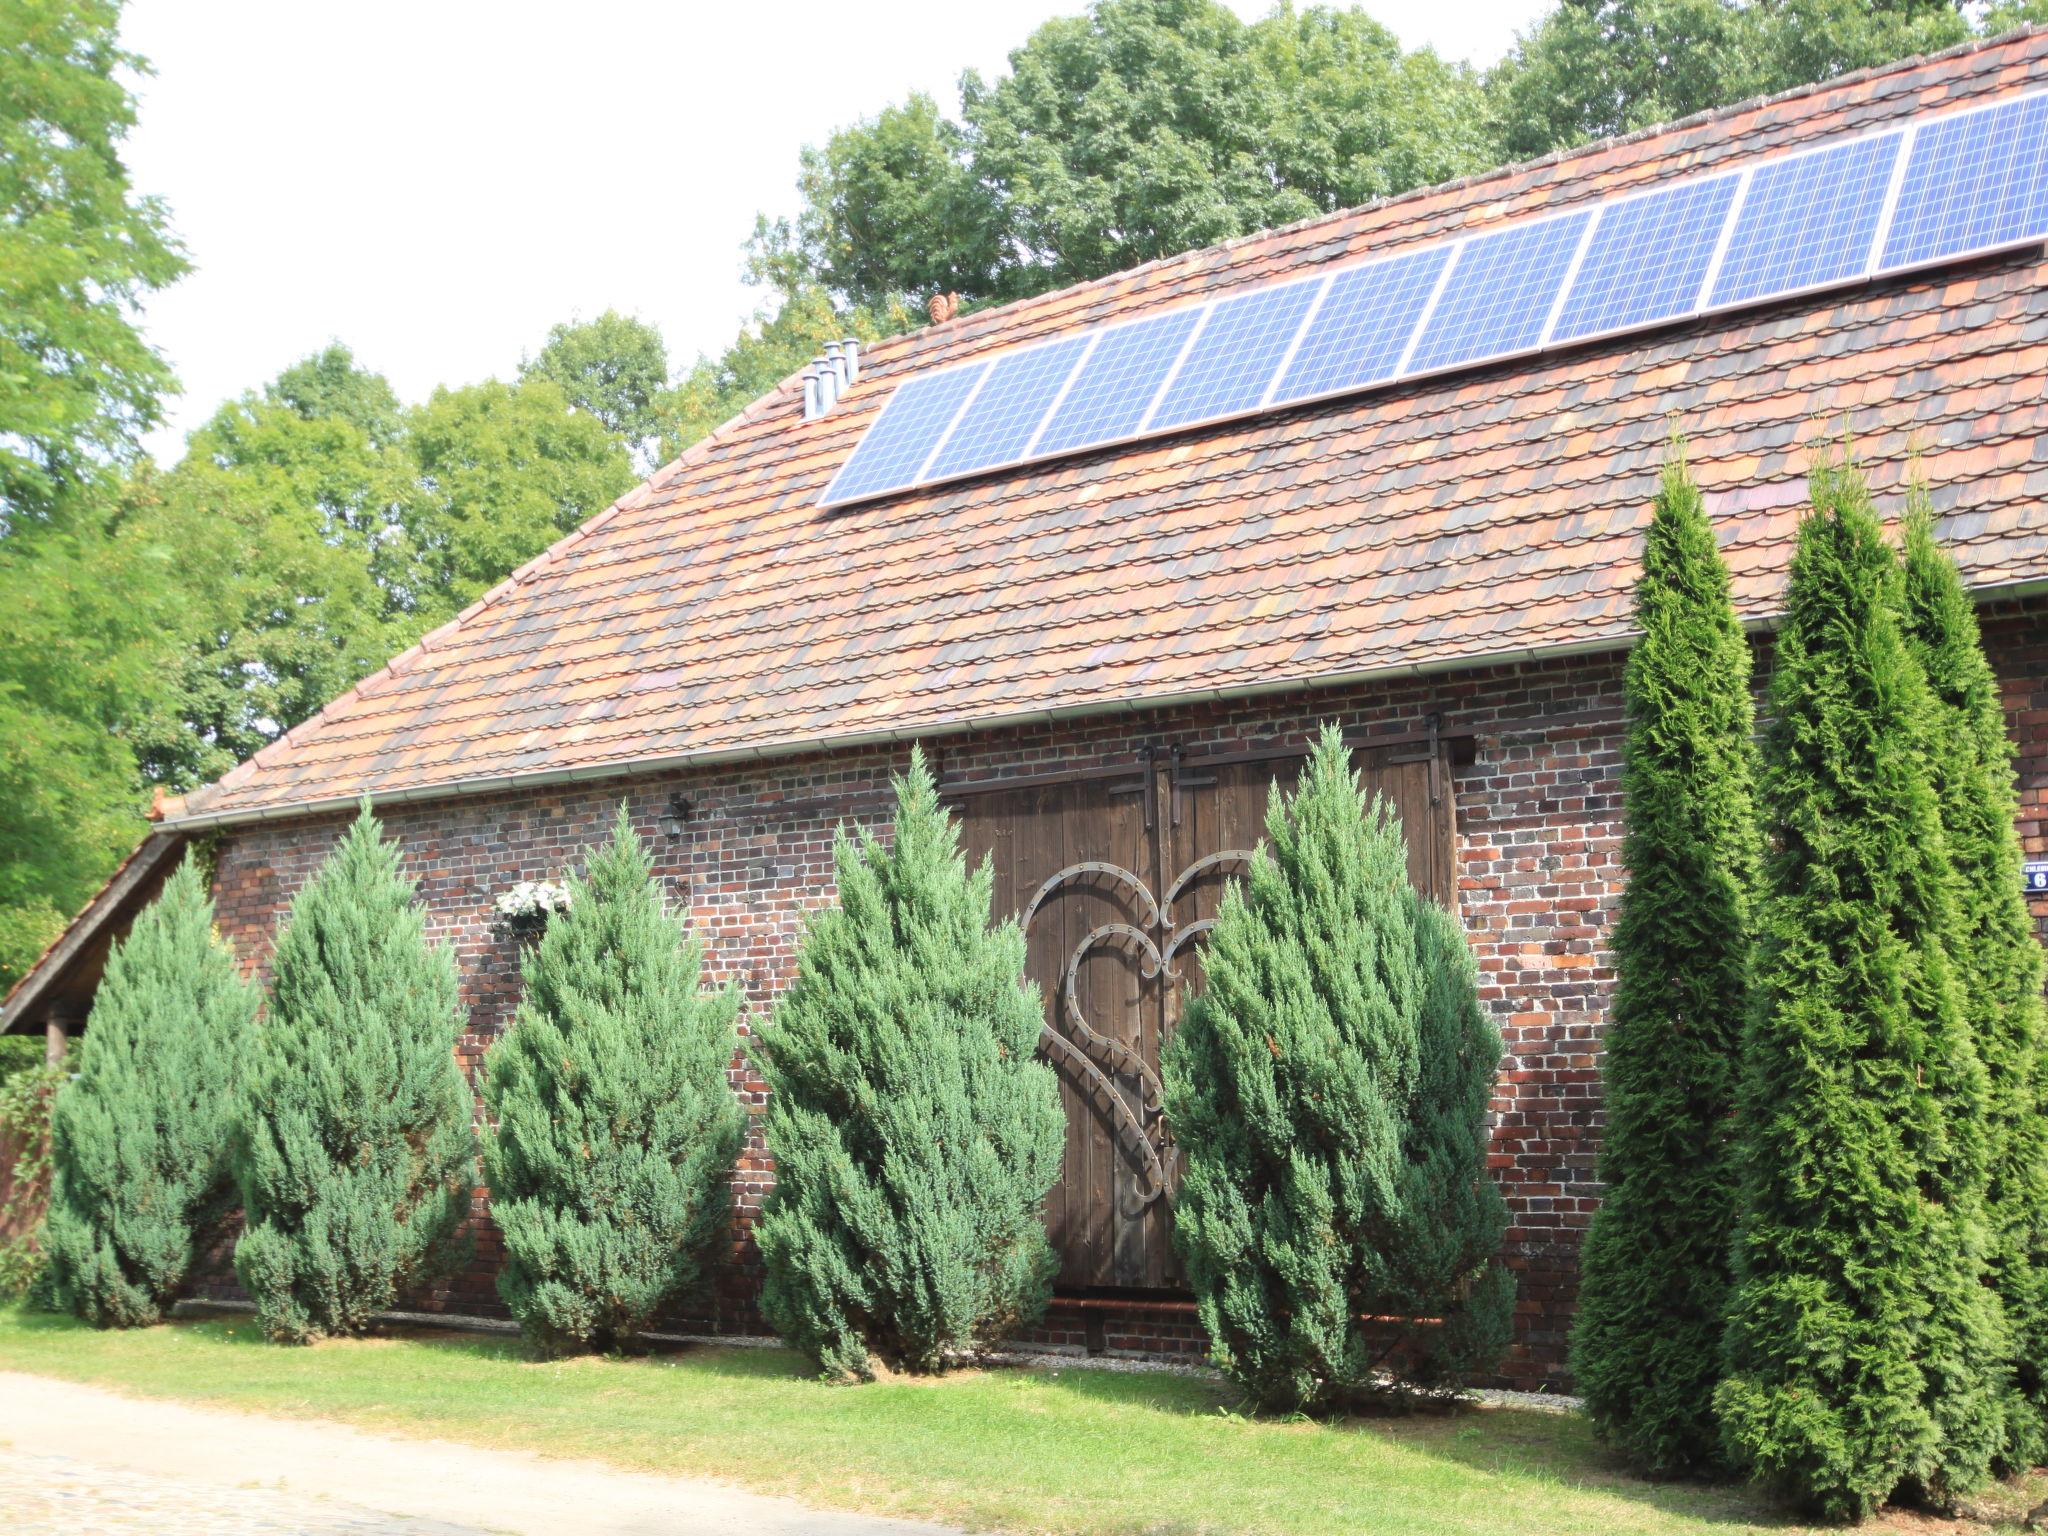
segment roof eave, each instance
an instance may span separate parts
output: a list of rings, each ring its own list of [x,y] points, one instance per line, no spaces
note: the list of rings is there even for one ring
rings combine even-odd
[[[912,729],[883,729],[793,740],[765,745],[677,752],[564,769],[493,775],[388,790],[347,794],[262,806],[166,817],[162,830],[192,833],[264,822],[300,819],[352,810],[366,799],[375,807],[782,759],[1000,731],[1127,713],[1141,713],[1281,694],[1353,686],[1490,667],[1562,659],[1628,649],[1637,632],[1627,629],[1572,642],[1470,653],[1433,660],[1242,683],[1223,687],[1089,701],[1073,705],[943,720]],[[1971,588],[1979,604],[2048,592],[2048,574]],[[1773,612],[1744,621],[1751,632],[1768,632],[1781,616]]]

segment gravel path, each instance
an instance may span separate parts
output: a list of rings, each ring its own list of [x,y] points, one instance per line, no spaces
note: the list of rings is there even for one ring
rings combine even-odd
[[[359,1507],[295,1496],[261,1488],[222,1489],[194,1481],[102,1466],[68,1457],[24,1454],[17,1449],[0,1458],[0,1528],[13,1536],[75,1536],[87,1532],[118,1536],[158,1533],[162,1536],[483,1536],[478,1528],[394,1517]]]
[[[181,1536],[202,1532],[224,1536],[569,1536],[946,1536],[942,1527],[828,1512],[706,1481],[632,1473],[589,1461],[559,1460],[439,1441],[391,1438],[323,1421],[284,1420],[148,1399],[17,1373],[0,1372],[0,1531],[114,1536]]]

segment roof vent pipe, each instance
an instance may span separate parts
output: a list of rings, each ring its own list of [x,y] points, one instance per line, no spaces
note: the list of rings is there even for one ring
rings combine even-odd
[[[813,420],[821,414],[820,403],[820,393],[816,368],[815,364],[804,371],[802,388],[803,392],[802,415],[804,420]]]
[[[843,355],[843,344],[838,341],[826,342],[825,351],[826,364],[834,376],[834,394],[843,393],[849,381]]]
[[[836,402],[838,391],[838,375],[835,367],[822,357],[816,361],[820,415],[829,412]]]
[[[861,344],[858,338],[848,337],[840,341],[844,381],[849,388],[859,378],[859,356]]]

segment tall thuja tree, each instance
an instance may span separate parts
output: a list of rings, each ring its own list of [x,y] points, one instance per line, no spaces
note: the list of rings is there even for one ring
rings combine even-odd
[[[1431,1384],[1491,1366],[1506,1345],[1513,1283],[1495,1257],[1505,1222],[1499,1194],[1486,1180],[1484,1117],[1501,1043],[1479,1008],[1472,960],[1453,919],[1411,890],[1400,823],[1384,799],[1366,800],[1337,727],[1326,727],[1293,796],[1273,795],[1263,842],[1242,886],[1229,889],[1203,951],[1206,987],[1191,1000],[1162,1063],[1168,1115],[1186,1161],[1174,1231],[1217,1361],[1261,1405],[1280,1408],[1332,1406],[1366,1385],[1391,1357]],[[1434,1348],[1416,1331],[1364,1321],[1398,1316],[1442,1318]]]
[[[2006,1470],[2030,1467],[2048,1457],[2048,1062],[2044,1062],[2043,955],[2023,893],[2013,756],[1996,679],[1982,648],[1976,613],[1953,560],[1936,542],[1925,490],[1917,479],[1910,490],[1903,565],[1906,637],[1930,683],[1940,747],[1933,757],[1942,824],[1956,873],[1956,925],[1950,948],[1977,1048],[1986,1070],[1988,1279],[2003,1304],[2012,1333],[2013,1377],[2006,1410],[2007,1444],[1998,1461]]]
[[[496,1127],[484,1134],[484,1171],[507,1252],[497,1289],[529,1335],[545,1347],[608,1346],[644,1327],[662,1305],[696,1288],[730,1215],[729,1178],[746,1117],[726,1078],[736,1043],[737,989],[701,992],[702,947],[665,908],[649,859],[622,804],[610,844],[592,853],[585,877],[570,880],[572,903],[524,958],[524,994],[513,1025],[490,1052],[483,1096]]]
[[[101,1327],[155,1324],[186,1282],[197,1249],[233,1206],[228,1153],[234,1062],[258,1012],[260,997],[213,928],[214,908],[193,862],[178,867],[109,958],[86,1031],[74,1056],[76,1076],[58,1094],[52,1115],[52,1189],[43,1235],[48,1295],[55,1305]]]
[[[1623,861],[1629,875],[1612,936],[1618,979],[1602,1063],[1608,1116],[1601,1163],[1606,1194],[1581,1252],[1582,1282],[1574,1334],[1573,1369],[1600,1435],[1640,1467],[1659,1475],[1704,1471],[1720,1461],[1719,1429],[1712,1410],[1737,1205],[1733,1114],[1749,956],[1750,901],[1757,865],[1750,654],[1730,599],[1729,577],[1680,444],[1673,444],[1647,535],[1634,603],[1639,639],[1623,676],[1627,726],[1622,776],[1626,821]]]
[[[368,804],[313,880],[295,897],[274,953],[271,1004],[245,1061],[246,1088],[234,1159],[247,1222],[233,1261],[267,1335],[300,1343],[323,1334],[358,1333],[407,1286],[455,1257],[449,1238],[469,1206],[475,1162],[471,1096],[453,1052],[463,1023],[454,960],[447,948],[428,945],[414,890]]]
[[[2005,1347],[1994,1294],[1982,1285],[1983,1082],[1944,942],[1954,926],[1948,854],[1929,766],[1930,693],[1899,627],[1899,571],[1854,465],[1820,459],[1811,474],[1812,511],[1801,527],[1776,651],[1759,794],[1767,846],[1757,920],[1756,980],[1745,1031],[1739,1113],[1744,1186],[1722,1384],[1716,1396],[1731,1457],[1784,1495],[1830,1518],[1857,1518],[1897,1491],[1941,1498],[1981,1481],[2001,1438],[1997,1368]]]
[[[777,1177],[756,1229],[765,1269],[763,1310],[781,1334],[834,1375],[867,1375],[875,1358],[916,1370],[940,1369],[959,1352],[1037,1318],[1047,1300],[1056,1262],[1041,1223],[1040,1207],[1058,1172],[1066,1123],[1052,1069],[1035,1057],[1042,1016],[1040,999],[1024,980],[1025,940],[1014,920],[990,927],[991,866],[969,871],[922,754],[914,749],[907,773],[897,780],[894,840],[887,848],[865,829],[835,841],[839,901],[812,920],[802,941],[796,978],[755,1040],[755,1056],[770,1087],[766,1134]]]

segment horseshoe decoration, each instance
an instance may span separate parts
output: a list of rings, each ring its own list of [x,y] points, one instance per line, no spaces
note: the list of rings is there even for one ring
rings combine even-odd
[[[1172,1142],[1163,1115],[1163,1090],[1158,1076],[1137,1050],[1094,1029],[1079,1006],[1078,979],[1082,962],[1097,949],[1116,950],[1137,960],[1142,980],[1182,981],[1172,962],[1189,944],[1216,925],[1213,917],[1177,925],[1172,919],[1173,907],[1203,875],[1219,870],[1238,874],[1249,865],[1251,853],[1235,849],[1217,851],[1194,861],[1170,883],[1163,903],[1134,872],[1107,861],[1080,861],[1053,874],[1035,892],[1020,918],[1026,934],[1051,896],[1070,887],[1115,887],[1128,893],[1140,908],[1140,924],[1109,922],[1092,929],[1071,951],[1060,982],[1057,1012],[1063,1031],[1049,1020],[1042,1025],[1040,1044],[1045,1055],[1078,1082],[1095,1108],[1108,1119],[1120,1147],[1142,1180],[1124,1206],[1124,1215],[1134,1217],[1165,1193]],[[1121,1087],[1116,1079],[1135,1080],[1134,1091]]]

